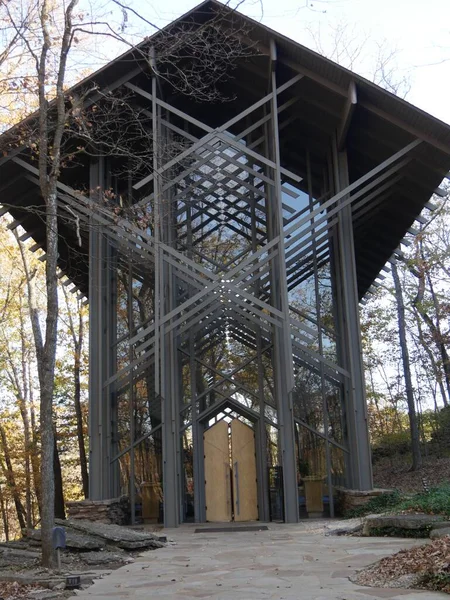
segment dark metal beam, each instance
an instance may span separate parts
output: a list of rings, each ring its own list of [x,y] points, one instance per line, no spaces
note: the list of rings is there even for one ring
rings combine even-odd
[[[348,97],[345,104],[340,124],[338,129],[337,136],[337,142],[338,150],[341,151],[345,148],[347,138],[347,134],[349,130],[353,114],[357,104],[357,91],[355,82],[351,81],[348,91]]]

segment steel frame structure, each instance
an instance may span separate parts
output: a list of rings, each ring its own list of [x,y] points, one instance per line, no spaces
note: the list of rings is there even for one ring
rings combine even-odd
[[[233,86],[244,89],[245,102],[226,109],[217,104],[205,110],[205,118],[194,104],[169,95],[155,68],[149,76],[140,64],[130,70],[128,59],[119,77],[108,76],[105,90],[112,94],[125,90],[151,124],[150,167],[142,177],[115,178],[114,157],[103,155],[86,159],[81,174],[90,193],[80,193],[80,182],[63,175],[58,185],[62,235],[60,265],[68,274],[72,290],[88,297],[90,308],[90,379],[89,384],[90,498],[105,499],[128,493],[134,521],[143,486],[149,486],[167,528],[191,518],[202,523],[206,517],[202,433],[220,419],[241,418],[255,429],[259,520],[273,517],[272,470],[282,474],[282,512],[285,522],[296,522],[303,511],[298,498],[304,495],[304,482],[313,475],[326,482],[330,516],[334,514],[334,495],[337,485],[364,490],[372,489],[372,477],[358,311],[358,299],[374,280],[374,264],[383,264],[405,233],[403,224],[385,241],[381,234],[365,246],[362,240],[376,217],[385,213],[401,187],[416,184],[421,196],[402,222],[412,222],[425,205],[450,158],[450,145],[393,117],[369,99],[367,82],[352,80],[346,89],[288,56],[285,40],[257,24],[258,48],[262,47],[263,67],[246,66],[261,82],[250,103],[246,85],[237,76]],[[10,211],[14,218],[11,228],[21,225],[27,230],[20,238],[36,237],[33,249],[45,248],[41,225],[27,208],[36,202],[38,171],[21,148],[0,159],[12,171],[0,189],[8,199],[0,213]],[[367,147],[370,163],[356,161],[359,147],[352,124],[360,108],[394,126],[379,153]],[[318,134],[296,137],[294,150],[288,134],[302,111],[307,111],[317,105],[327,123],[308,117]],[[327,107],[318,93],[310,97],[311,82],[331,95],[333,101]],[[117,201],[123,193],[133,211],[123,213]],[[367,118],[358,124],[356,135],[373,136],[363,132]],[[114,190],[115,206],[105,200],[107,190]],[[423,166],[426,184],[416,174],[417,164]],[[362,86],[367,97],[358,98],[358,85]],[[217,9],[214,0],[202,4]]]
[[[91,498],[107,498],[125,491],[120,482],[121,459],[129,457],[128,490],[133,507],[136,493],[135,449],[148,438],[160,435],[165,526],[176,526],[185,519],[182,434],[188,430],[192,448],[193,491],[196,522],[205,521],[203,454],[202,440],[205,426],[232,413],[251,421],[257,434],[259,519],[270,519],[267,461],[268,427],[276,431],[283,477],[284,520],[293,523],[299,519],[298,478],[299,431],[321,442],[332,515],[333,489],[337,482],[362,491],[372,488],[372,480],[358,314],[358,300],[352,223],[364,214],[364,207],[375,202],[396,180],[420,141],[415,140],[350,185],[342,126],[330,143],[329,161],[320,198],[313,197],[309,153],[305,148],[307,171],[303,177],[282,167],[280,157],[281,118],[286,107],[295,103],[295,90],[305,76],[299,73],[280,85],[277,80],[277,47],[272,40],[268,94],[220,126],[211,127],[158,97],[157,74],[152,77],[151,92],[128,81],[125,86],[150,104],[153,127],[153,174],[133,184],[134,190],[148,189],[137,205],[154,218],[153,236],[128,223],[121,223],[127,235],[108,225],[91,229],[90,271],[91,341],[91,472],[100,475],[91,480]],[[115,335],[105,345],[105,336],[117,330],[117,271],[119,255],[129,256],[127,296],[129,331],[119,342],[126,345],[127,363],[118,369]],[[144,376],[154,418],[148,431],[135,440],[133,428],[136,386]],[[136,325],[130,312],[132,289],[144,278],[152,280],[153,312]],[[218,369],[204,356],[219,345],[245,347],[249,355],[233,369]],[[306,373],[314,375],[319,396],[319,422],[310,423],[310,408],[301,389]],[[223,261],[211,257],[211,247],[218,243],[219,236],[237,240],[235,250]],[[127,445],[118,440],[118,413],[124,393],[130,428]],[[333,325],[326,329],[320,277],[331,288]],[[105,164],[101,161],[92,166],[90,190],[105,186]],[[256,365],[256,385],[252,390],[235,379],[250,364]],[[168,159],[163,156],[174,133],[183,137],[182,151]],[[304,288],[312,295],[313,310],[308,314],[296,297]],[[334,386],[338,404],[336,417],[327,404],[327,394]],[[341,478],[336,482],[332,455],[340,452]],[[274,387],[269,398],[264,380],[269,369]],[[203,368],[207,375],[199,385],[198,370]],[[298,188],[303,179],[308,193]]]

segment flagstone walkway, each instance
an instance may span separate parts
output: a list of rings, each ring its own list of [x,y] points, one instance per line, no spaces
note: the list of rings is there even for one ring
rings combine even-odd
[[[186,526],[164,532],[173,543],[163,549],[142,554],[134,563],[121,568],[93,584],[89,589],[78,592],[78,600],[95,600],[140,598],[185,600],[211,598],[215,600],[370,600],[384,598],[395,600],[448,600],[448,595],[434,592],[364,587],[353,584],[347,579],[355,571],[403,548],[408,548],[423,542],[422,540],[328,536],[315,532],[311,522],[296,525],[268,524],[269,530],[219,533],[208,532],[208,525]]]

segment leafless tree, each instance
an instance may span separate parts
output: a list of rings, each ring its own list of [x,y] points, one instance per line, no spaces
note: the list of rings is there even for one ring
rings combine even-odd
[[[66,306],[69,333],[72,338],[73,348],[73,376],[74,398],[74,404],[76,419],[77,438],[78,442],[83,491],[85,498],[88,498],[89,489],[88,468],[85,446],[85,441],[83,415],[81,400],[81,383],[82,355],[84,340],[84,331],[85,319],[82,302],[78,299],[77,304],[77,311],[74,315],[71,305],[66,287],[63,285],[63,290]]]
[[[375,38],[372,33],[362,31],[359,25],[343,21],[332,23],[326,31],[320,23],[307,27],[307,31],[312,41],[312,46],[316,51],[337,63],[369,79],[378,85],[403,98],[409,93],[411,85],[411,74],[409,70],[401,70],[398,65],[399,49],[388,40]]]
[[[396,263],[392,261],[392,274],[396,301],[399,336],[403,367],[403,374],[405,381],[405,389],[407,401],[411,435],[412,461],[412,469],[416,470],[420,468],[422,464],[422,460],[420,446],[420,439],[412,379],[410,358],[407,340],[407,331],[405,312],[405,307],[402,287]]]
[[[23,146],[34,155],[38,168],[40,193],[45,205],[44,215],[46,234],[46,304],[44,329],[33,303],[33,290],[31,273],[27,278],[40,389],[42,559],[44,566],[51,567],[54,559],[51,540],[55,506],[53,404],[58,316],[58,286],[57,271],[59,235],[58,230],[58,182],[62,170],[75,162],[78,154],[95,153],[128,158],[128,168],[141,169],[152,162],[148,160],[149,134],[146,125],[148,118],[143,110],[135,105],[131,94],[105,94],[92,80],[85,86],[77,88],[77,93],[67,90],[70,54],[83,36],[107,36],[127,45],[126,24],[130,8],[117,0],[110,0],[109,4],[120,7],[123,15],[122,26],[115,29],[106,21],[78,14],[78,0],[70,0],[59,6],[48,0],[24,0],[18,9],[11,1],[1,0],[0,5],[0,23],[4,23],[9,41],[1,58],[5,63],[14,59],[13,49],[18,48],[22,62],[21,70],[15,73],[13,82],[6,85],[8,90],[17,86],[28,87],[36,92],[37,111],[34,118],[19,126],[13,131],[3,152],[16,151]],[[153,44],[153,52],[149,54],[149,44],[141,44],[135,51],[135,57],[145,61],[149,70],[171,85],[175,93],[188,95],[199,101],[231,100],[220,92],[220,85],[230,74],[235,58],[252,53],[241,25],[235,25],[232,18],[218,10],[216,17],[202,25],[189,20],[161,32]],[[107,193],[104,198],[106,205],[109,199]],[[170,146],[163,151],[171,153]]]

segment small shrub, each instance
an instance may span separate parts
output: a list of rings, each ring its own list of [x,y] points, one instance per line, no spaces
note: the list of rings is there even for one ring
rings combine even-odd
[[[391,493],[378,496],[373,498],[366,504],[346,512],[343,518],[363,517],[370,514],[377,514],[387,512],[397,513],[406,512],[415,512],[436,515],[441,515],[450,517],[450,483],[446,483],[433,488],[428,492],[421,492],[408,497],[396,490]]]
[[[434,415],[434,430],[431,437],[432,445],[437,446],[438,450],[442,452],[449,449],[450,443],[450,407],[444,407],[439,412]]]
[[[450,574],[441,572],[439,573],[426,573],[420,580],[417,584],[417,587],[437,591],[443,591],[450,595]]]
[[[428,514],[432,514],[450,516],[450,484],[448,483],[433,488],[428,492],[419,493],[400,502],[397,507],[399,511],[407,511],[422,512]]]
[[[386,434],[377,440],[372,449],[372,460],[375,462],[385,457],[391,457],[407,455],[411,450],[411,440],[409,431],[403,431],[401,432]]]
[[[411,538],[428,538],[432,526],[425,526],[417,529],[411,530],[406,529],[399,527],[390,526],[388,527],[379,527],[370,529],[370,535],[373,537],[388,537]]]
[[[370,514],[377,514],[390,511],[396,508],[403,498],[399,491],[395,490],[391,493],[382,495],[371,498],[366,504],[346,512],[344,516],[346,518],[363,517]]]

